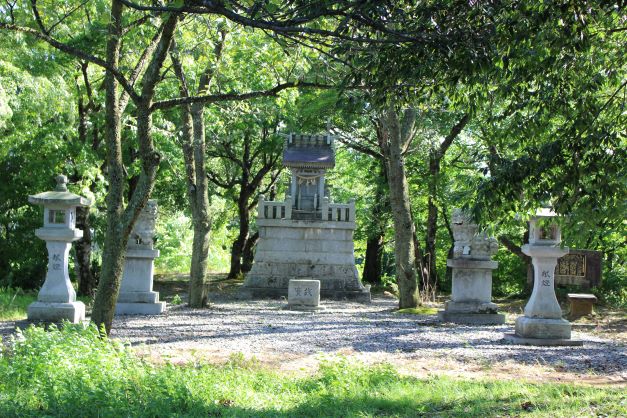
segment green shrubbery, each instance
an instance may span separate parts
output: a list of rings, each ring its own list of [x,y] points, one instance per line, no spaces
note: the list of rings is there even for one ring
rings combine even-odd
[[[0,356],[0,416],[98,416],[102,417],[133,416],[280,416],[408,416],[429,415],[456,416],[517,415],[529,413],[540,416],[627,415],[624,393],[618,390],[561,385],[539,385],[505,381],[499,382],[461,381],[444,378],[418,379],[400,376],[390,365],[369,367],[342,359],[333,359],[323,362],[318,373],[306,378],[292,377],[261,369],[255,361],[246,359],[243,355],[235,355],[222,367],[199,364],[156,366],[136,357],[128,347],[118,342],[100,338],[95,327],[65,325],[62,329],[29,327],[10,340]]]

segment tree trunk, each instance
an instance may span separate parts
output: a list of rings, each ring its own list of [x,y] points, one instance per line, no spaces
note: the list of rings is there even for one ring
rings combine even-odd
[[[107,147],[108,177],[109,187],[107,197],[107,225],[104,243],[102,268],[100,282],[96,293],[92,315],[92,321],[108,335],[110,331],[122,273],[126,244],[121,223],[124,186],[124,174],[121,147],[121,113],[118,94],[118,83],[112,72],[107,70],[105,74],[105,139]],[[122,26],[122,4],[116,0],[112,0],[111,13],[109,25],[106,58],[108,63],[117,68],[120,53]]]
[[[243,251],[242,264],[242,273],[248,273],[252,268],[253,263],[254,259],[254,249],[259,238],[259,233],[258,231],[251,235],[248,239],[245,246]]]
[[[366,249],[362,279],[372,284],[381,284],[383,247],[386,227],[386,216],[390,210],[389,197],[386,192],[386,188],[388,180],[385,162],[380,158],[376,160],[379,168],[379,175],[376,181],[375,193],[371,216],[372,222],[372,228],[368,230],[369,234],[367,240],[367,245]]]
[[[436,263],[436,242],[438,215],[438,211],[436,206],[434,197],[437,190],[436,186],[437,182],[437,176],[439,172],[439,168],[436,170],[430,168],[428,208],[427,224],[425,242],[425,251],[423,257],[423,263],[427,271],[426,279],[422,284],[423,291],[429,289],[434,289],[438,281]]]
[[[245,192],[241,191],[238,201],[239,233],[232,245],[230,270],[228,276],[229,280],[239,276],[243,273],[242,268],[242,259],[247,242],[249,238],[250,224],[250,216],[248,206],[248,196]],[[244,185],[242,185],[242,189],[244,189]]]
[[[83,237],[74,243],[75,255],[75,268],[78,284],[78,295],[92,297],[96,289],[97,283],[96,278],[92,271],[91,264],[91,255],[92,239],[89,221],[89,208],[77,207],[76,212],[76,228],[83,230]]]
[[[137,136],[141,166],[139,181],[126,209],[122,208],[125,179],[121,148],[120,121],[121,114],[120,101],[117,90],[118,83],[111,71],[107,70],[105,76],[106,132],[109,190],[107,198],[107,230],[104,243],[102,272],[94,303],[92,321],[109,335],[121,281],[127,243],[132,228],[139,214],[147,202],[155,182],[160,156],[155,149],[151,134],[152,121],[151,107],[156,85],[160,80],[160,72],[172,39],[178,18],[177,14],[170,14],[164,24],[161,38],[142,80],[141,96],[135,102],[137,109]],[[117,69],[119,59],[122,29],[122,4],[117,0],[112,0],[111,16],[107,46],[107,63]]]
[[[383,247],[384,237],[381,233],[380,235],[368,238],[367,243],[362,279],[367,282],[373,284],[381,284]]]
[[[410,308],[417,307],[420,303],[418,291],[413,237],[414,227],[412,218],[408,186],[404,164],[403,151],[412,139],[416,113],[412,110],[405,110],[402,122],[398,118],[394,109],[390,108],[386,112],[381,121],[382,135],[387,167],[391,209],[394,221],[395,239],[396,276],[399,289],[399,308]]]
[[[190,191],[190,202],[193,207],[192,214],[194,229],[194,237],[192,251],[192,263],[190,272],[189,303],[191,307],[198,308],[206,306],[208,302],[208,289],[205,284],[208,270],[208,265],[210,242],[211,220],[209,211],[208,185],[205,164],[205,153],[206,143],[204,119],[204,105],[196,104],[191,107],[191,113],[193,124],[193,130],[192,161],[187,160],[186,164],[193,164],[195,177],[187,177],[193,179],[193,183],[188,182],[188,187]]]

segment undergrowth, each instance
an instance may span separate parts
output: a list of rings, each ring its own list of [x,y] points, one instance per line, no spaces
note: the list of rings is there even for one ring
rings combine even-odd
[[[261,368],[255,362],[236,355],[222,367],[198,363],[183,365],[154,365],[135,356],[129,347],[115,341],[99,338],[97,328],[66,324],[60,329],[52,327],[47,331],[39,327],[30,327],[7,341],[0,357],[0,417],[68,416],[133,417],[225,416],[298,417],[447,416],[600,416],[623,416],[627,414],[625,393],[616,389],[550,384],[531,384],[507,381],[469,381],[438,377],[423,379],[401,376],[391,365],[367,366],[340,358],[333,358],[322,363],[318,373],[306,378],[289,376]]]

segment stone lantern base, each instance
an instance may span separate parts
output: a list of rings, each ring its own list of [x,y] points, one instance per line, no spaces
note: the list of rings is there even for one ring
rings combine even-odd
[[[571,324],[564,319],[532,318],[522,316],[518,318],[515,325],[515,334],[505,334],[505,341],[521,345],[554,346],[582,346],[584,341],[571,339]]]
[[[81,302],[70,302],[66,303],[50,302],[43,302],[37,301],[29,305],[27,311],[27,317],[29,321],[59,322],[66,320],[72,323],[77,323],[82,322],[85,318],[85,305]]]

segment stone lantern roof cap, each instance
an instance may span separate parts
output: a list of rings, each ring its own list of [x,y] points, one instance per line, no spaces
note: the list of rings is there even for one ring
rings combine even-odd
[[[333,139],[331,135],[299,135],[291,133],[288,136],[285,146],[283,156],[283,165],[287,167],[296,168],[333,168],[335,165],[335,155],[333,145]]]
[[[554,212],[552,208],[544,207],[537,209],[535,216],[538,217],[557,217],[558,215]]]
[[[56,178],[57,185],[54,191],[43,192],[35,195],[29,195],[28,200],[30,203],[40,205],[58,205],[70,207],[73,206],[81,206],[86,207],[91,205],[91,200],[87,198],[77,195],[68,191],[67,184],[68,178],[64,175],[58,175]]]

